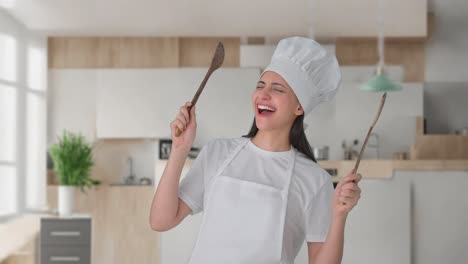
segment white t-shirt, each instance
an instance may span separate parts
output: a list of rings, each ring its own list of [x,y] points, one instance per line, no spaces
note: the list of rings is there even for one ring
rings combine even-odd
[[[290,186],[289,192],[283,241],[283,259],[293,261],[298,253],[304,241],[313,242],[325,242],[331,220],[331,199],[334,191],[331,176],[316,163],[309,159],[301,152],[297,151],[296,159]],[[192,210],[191,215],[202,211],[213,179],[222,163],[229,155],[245,138],[234,138],[232,139],[216,139],[211,141],[203,147],[184,178],[181,182],[179,190],[179,196]],[[271,186],[280,189],[286,184],[286,171],[290,158],[290,151],[278,152],[272,152],[259,148],[249,140],[247,144],[232,161],[223,174],[230,176]]]

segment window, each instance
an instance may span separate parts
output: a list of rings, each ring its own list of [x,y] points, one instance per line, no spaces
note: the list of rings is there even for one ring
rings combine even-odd
[[[17,69],[17,43],[14,37],[10,35],[6,34],[0,32],[0,80],[12,82],[16,81],[17,75],[16,71]]]
[[[9,165],[14,165],[16,158],[16,121],[17,117],[16,112],[16,104],[17,100],[16,91],[14,87],[0,84],[0,151],[0,164],[4,166]]]
[[[14,5],[14,0],[0,0],[0,7],[3,7],[8,9],[13,7]]]
[[[47,72],[46,39],[29,33],[17,23],[19,27],[11,29],[8,33],[0,31],[0,220],[8,219],[29,209],[45,209],[46,201],[46,115],[47,83],[46,78]],[[4,19],[0,11],[0,20]]]
[[[16,79],[16,41],[12,36],[0,33],[0,124],[0,217],[11,215],[16,213],[18,204],[17,199],[17,142],[17,103],[18,99],[17,92],[17,87],[14,86]]]
[[[36,94],[31,92],[27,92],[26,109],[26,153],[26,175],[25,179],[26,208],[33,208],[35,209],[45,207],[46,201],[45,196],[46,198],[46,177],[45,134],[46,136],[45,126],[46,122],[45,117],[46,107],[45,96],[41,94]]]

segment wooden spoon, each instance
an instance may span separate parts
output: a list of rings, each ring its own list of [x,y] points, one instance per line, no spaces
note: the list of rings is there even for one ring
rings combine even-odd
[[[192,105],[188,107],[188,111],[190,114],[191,107],[195,106],[196,103],[206,84],[211,74],[216,70],[223,64],[224,58],[224,53],[225,55],[224,48],[222,42],[219,42],[218,44],[215,52],[212,59],[211,64],[203,80],[193,98],[191,102],[193,104]],[[178,137],[182,134],[182,130],[181,132],[177,126],[175,135]]]
[[[364,142],[362,146],[357,160],[353,169],[352,174],[356,174],[363,154],[369,138],[372,131],[379,118],[381,113],[386,99],[386,93],[387,95],[386,91],[382,96],[378,111],[377,110],[377,114],[372,124],[369,129]]]
[[[379,107],[377,113],[377,114],[372,124],[369,129],[363,144],[360,151],[358,158],[352,171],[352,174],[356,174],[363,154],[369,138],[372,131],[379,118],[383,108],[386,98],[387,93],[385,92],[382,96]],[[353,182],[355,182],[354,179]]]

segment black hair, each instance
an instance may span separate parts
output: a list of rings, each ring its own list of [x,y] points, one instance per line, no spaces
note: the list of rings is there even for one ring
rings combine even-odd
[[[310,159],[315,162],[317,162],[313,154],[312,149],[308,141],[304,132],[304,113],[296,118],[292,126],[289,134],[289,138],[292,145],[297,149],[304,154]],[[256,121],[254,116],[253,124],[251,128],[247,135],[244,135],[241,137],[252,138],[255,136],[258,131],[258,127],[256,125]]]

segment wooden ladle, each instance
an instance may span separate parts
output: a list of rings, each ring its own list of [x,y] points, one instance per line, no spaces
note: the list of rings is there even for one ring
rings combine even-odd
[[[225,55],[224,48],[222,42],[219,42],[218,44],[215,52],[212,59],[211,64],[203,80],[193,98],[191,102],[193,104],[192,105],[188,107],[188,111],[190,114],[191,107],[195,106],[196,103],[206,84],[210,76],[213,72],[219,68],[220,68],[224,61],[224,53]],[[182,132],[177,126],[175,135],[178,137],[182,134]]]

